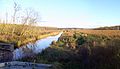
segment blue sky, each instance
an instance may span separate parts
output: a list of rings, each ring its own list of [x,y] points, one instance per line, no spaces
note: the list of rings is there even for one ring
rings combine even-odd
[[[72,27],[87,28],[91,28],[103,26],[107,26],[120,25],[120,0],[14,0],[17,2],[21,5],[23,11],[26,8],[33,8],[40,13],[43,22],[41,22],[38,24],[42,26],[46,26],[63,27]],[[0,0],[0,12],[1,18],[4,18],[5,12],[5,11],[9,11],[9,17],[11,17],[13,10],[12,12],[13,0]]]

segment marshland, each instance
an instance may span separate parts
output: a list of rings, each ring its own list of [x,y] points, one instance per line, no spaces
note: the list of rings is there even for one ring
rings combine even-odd
[[[29,63],[33,63],[34,66],[29,68],[33,69],[35,65],[34,64],[42,64],[47,66],[47,63],[50,67],[51,65],[50,69],[120,69],[120,20],[119,22],[120,14],[119,16],[120,8],[119,10],[120,4],[119,6],[120,1],[115,0],[115,1],[109,0],[111,1],[105,0],[106,1],[100,0],[90,0],[92,1],[87,0],[83,1],[83,0],[46,0],[42,1],[42,0],[9,0],[1,0],[0,3],[0,36],[0,63],[12,62],[16,61],[20,63],[21,62]]]

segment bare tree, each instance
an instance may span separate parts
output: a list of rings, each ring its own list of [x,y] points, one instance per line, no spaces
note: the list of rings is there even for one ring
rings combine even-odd
[[[18,3],[13,0],[14,4],[13,9],[14,9],[13,16],[13,23],[17,22],[16,21],[16,15],[19,10],[20,12],[20,8],[21,9],[19,4],[16,4]],[[15,31],[15,27],[13,27],[12,32],[12,37]]]
[[[21,9],[19,4],[17,4],[14,0],[14,7],[13,5],[14,10],[13,17],[13,23],[17,22],[16,21],[16,15],[19,10],[20,12],[20,8]]]
[[[6,25],[8,22],[8,12],[6,10]]]
[[[25,25],[31,25],[36,24],[38,19],[39,19],[39,15],[38,12],[37,12],[31,8],[29,8],[25,10],[24,15],[22,18],[24,18],[22,20],[22,24]]]
[[[33,25],[36,24],[39,17],[38,12],[36,12],[34,11],[32,16],[29,18],[29,22],[28,23],[29,25]]]
[[[0,19],[0,23],[2,23],[1,26],[0,32],[6,31],[4,30],[7,28],[5,28],[8,21],[8,15],[7,10],[5,14],[5,19],[1,20],[3,19]]]
[[[39,18],[39,16],[38,12],[37,12],[31,8],[29,8],[25,10],[24,15],[22,18],[22,26],[23,24],[22,28],[21,35],[23,35],[26,29],[27,30],[28,28],[30,28],[25,26],[27,25],[31,26],[36,24]]]

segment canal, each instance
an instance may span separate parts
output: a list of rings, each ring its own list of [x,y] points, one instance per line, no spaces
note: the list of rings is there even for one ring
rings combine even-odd
[[[43,50],[48,47],[49,47],[52,42],[53,41],[57,41],[59,37],[60,37],[63,32],[60,32],[58,35],[54,36],[50,36],[46,38],[38,40],[34,43],[30,43],[25,46],[23,46],[19,48],[14,50],[13,53],[13,60],[21,59],[22,58],[31,56],[39,53],[43,51],[41,50]]]

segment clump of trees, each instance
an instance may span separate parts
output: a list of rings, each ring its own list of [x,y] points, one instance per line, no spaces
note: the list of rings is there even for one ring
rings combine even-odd
[[[38,30],[38,28],[37,27],[35,27],[35,24],[37,24],[38,20],[40,20],[40,16],[39,13],[33,9],[30,8],[27,8],[28,9],[22,10],[22,7],[15,0],[13,0],[13,12],[11,18],[12,18],[12,21],[10,22],[10,18],[8,18],[8,16],[11,16],[7,13],[8,11],[6,11],[6,19],[4,21],[0,21],[1,24],[0,24],[0,37],[1,38],[0,41],[11,43],[15,44],[16,47],[20,46],[22,44],[26,43],[27,42],[35,40],[37,38],[38,35],[37,34],[39,33],[39,36],[41,32],[40,32],[40,29]],[[30,39],[32,38],[33,40]],[[10,23],[8,23],[9,21]],[[19,26],[18,24],[20,24]],[[33,31],[35,31],[33,32]],[[39,32],[37,33],[37,32]],[[25,40],[27,40],[25,41]],[[32,28],[32,29],[31,28]],[[37,30],[37,31],[36,30]],[[31,33],[32,33],[32,34]],[[24,41],[24,42],[23,41]]]
[[[29,27],[36,24],[39,20],[40,22],[40,16],[38,12],[31,8],[28,8],[24,10],[21,9],[23,9],[17,2],[13,0],[13,12],[11,17],[12,19],[12,21],[10,22],[11,19],[7,17],[9,16],[8,11],[6,11],[6,20],[5,18],[2,22],[1,20],[0,23],[2,23],[3,27],[2,25],[1,34],[3,30],[4,32],[6,29],[6,23],[7,25],[9,21],[9,25],[11,23],[11,24],[15,24],[19,23],[19,24],[23,25],[21,29],[20,27],[20,30],[17,32],[21,35],[23,35],[23,29],[24,31],[28,29],[29,28],[25,28],[25,27]],[[11,31],[12,35],[14,35],[16,31],[16,27],[13,27]],[[25,25],[29,25],[30,26],[25,26]]]

